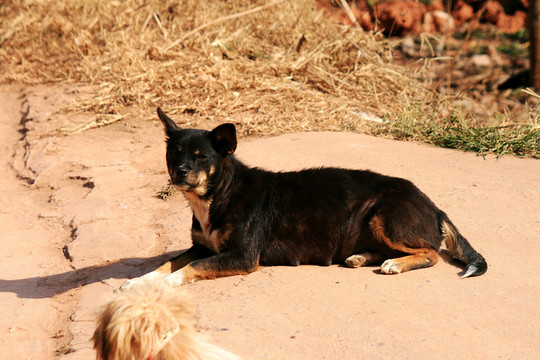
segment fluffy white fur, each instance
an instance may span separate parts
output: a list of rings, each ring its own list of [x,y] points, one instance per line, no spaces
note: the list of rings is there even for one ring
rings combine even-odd
[[[94,347],[97,352],[97,360],[240,360],[236,356],[214,345],[207,343],[194,328],[193,309],[187,293],[178,288],[173,288],[165,281],[158,281],[135,285],[129,289],[117,292],[104,304],[98,315],[97,326],[93,336]]]

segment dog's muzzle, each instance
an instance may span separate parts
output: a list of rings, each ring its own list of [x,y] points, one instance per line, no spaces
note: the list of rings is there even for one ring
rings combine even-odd
[[[191,189],[195,188],[200,184],[197,180],[193,175],[191,170],[184,166],[179,166],[172,172],[171,176],[171,180],[173,184],[182,188],[186,189]]]
[[[190,170],[186,167],[184,166],[180,166],[170,171],[170,174],[171,182],[176,185],[187,184],[189,183],[188,179],[190,174]]]

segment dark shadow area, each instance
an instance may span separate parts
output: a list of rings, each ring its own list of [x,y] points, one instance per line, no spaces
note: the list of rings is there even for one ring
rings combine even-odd
[[[135,258],[123,259],[110,263],[83,268],[67,272],[46,276],[12,280],[6,280],[0,279],[0,292],[11,292],[16,294],[20,298],[30,298],[34,299],[45,298],[50,298],[78,287],[88,285],[97,282],[102,282],[108,279],[128,279],[140,276],[155,269],[165,262],[181,254],[184,251],[176,251],[149,258]],[[460,269],[459,275],[464,274],[463,264],[453,259],[447,250],[442,250],[439,254],[445,262]],[[377,274],[380,274],[379,266],[372,271]]]
[[[0,292],[11,292],[16,294],[20,298],[31,298],[35,299],[52,297],[78,287],[110,279],[120,279],[137,277],[153,270],[168,260],[177,256],[184,251],[176,251],[149,258],[135,258],[123,259],[105,264],[82,268],[67,272],[41,277],[36,277],[12,280],[6,280],[0,279]]]

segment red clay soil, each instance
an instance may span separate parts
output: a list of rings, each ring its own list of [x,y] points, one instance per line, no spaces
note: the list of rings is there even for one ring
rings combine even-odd
[[[377,1],[374,7],[370,7],[367,0],[348,1],[352,13],[361,27],[365,30],[381,30],[387,35],[397,36],[427,32],[452,32],[458,27],[468,22],[481,22],[495,24],[500,31],[507,33],[514,33],[525,27],[526,23],[528,4],[527,0],[514,1],[508,0],[457,0],[452,2],[448,9],[442,0],[434,0],[427,6],[421,2],[409,0]],[[319,0],[317,5],[337,21],[350,26],[353,22],[340,6],[339,1]],[[448,17],[440,13],[445,12]]]
[[[367,169],[412,180],[438,204],[490,263],[486,275],[463,280],[458,278],[461,268],[443,254],[437,266],[393,276],[379,274],[377,267],[353,269],[337,266],[266,267],[252,274],[194,283],[184,287],[194,299],[198,329],[215,343],[247,359],[457,359],[530,359],[538,357],[540,332],[538,265],[540,226],[540,161],[506,156],[500,159],[407,142],[400,142],[351,133],[302,133],[275,137],[241,139],[237,154],[244,162],[274,170],[286,170],[317,166],[336,166]],[[2,135],[0,205],[0,272],[0,359],[91,359],[96,357],[89,340],[94,329],[95,313],[105,297],[130,277],[140,276],[167,258],[189,247],[190,210],[181,195],[173,194],[166,202],[155,195],[167,185],[163,130],[153,113],[146,120],[134,119],[68,136],[49,135],[52,130],[61,127],[71,128],[91,119],[54,113],[75,93],[86,91],[75,86],[19,88],[4,85],[0,89],[0,131]]]

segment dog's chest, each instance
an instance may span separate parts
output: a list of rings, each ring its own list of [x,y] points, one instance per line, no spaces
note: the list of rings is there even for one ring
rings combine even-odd
[[[203,239],[199,238],[199,242],[204,241],[200,244],[217,253],[219,252],[219,245],[217,241],[216,231],[212,231],[212,225],[210,221],[209,213],[211,202],[210,200],[201,200],[197,195],[190,193],[184,193],[185,196],[189,203],[191,208],[201,227],[203,234]]]

